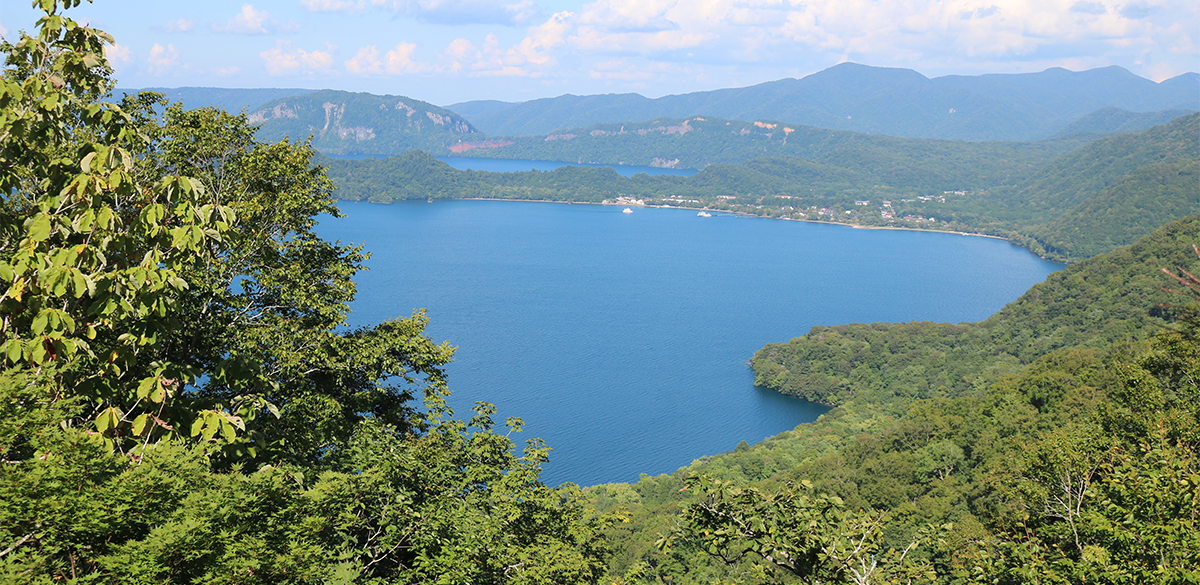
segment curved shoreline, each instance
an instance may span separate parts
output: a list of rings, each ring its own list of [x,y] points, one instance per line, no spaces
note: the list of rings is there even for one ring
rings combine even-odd
[[[1016,246],[1022,247],[1007,238],[987,234],[949,230],[895,226],[875,226],[818,220],[781,217],[764,217],[743,212],[663,205],[639,205],[635,207],[666,209],[694,210],[703,211],[715,211],[719,214],[713,217],[728,216],[742,218],[775,220],[822,224],[834,226],[841,226],[855,229],[913,231],[934,233],[955,234],[963,236],[997,239],[1011,243]],[[563,201],[524,199],[481,198],[456,198],[443,200],[478,201],[501,201],[528,202],[625,207],[628,204],[604,203],[577,201]]]

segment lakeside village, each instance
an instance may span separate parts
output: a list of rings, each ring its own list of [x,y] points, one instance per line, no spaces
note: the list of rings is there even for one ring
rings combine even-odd
[[[968,231],[966,227],[951,221],[939,221],[934,215],[938,209],[930,209],[946,202],[948,198],[964,198],[973,194],[965,190],[950,190],[938,195],[928,195],[894,200],[846,199],[835,203],[828,197],[821,198],[825,205],[805,205],[813,198],[790,195],[760,196],[756,198],[748,195],[719,195],[713,198],[693,198],[674,196],[659,198],[642,198],[623,196],[604,200],[602,204],[626,207],[649,207],[694,209],[702,211],[701,216],[707,216],[706,212],[718,212],[726,214],[790,220],[841,223],[856,226],[930,229],[941,231]]]

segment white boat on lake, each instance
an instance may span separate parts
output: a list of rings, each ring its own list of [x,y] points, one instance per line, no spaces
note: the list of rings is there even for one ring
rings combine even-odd
[[[697,215],[699,217],[711,217],[713,216],[709,213],[704,211],[700,211]]]
[[[632,209],[628,207],[627,207],[623,209],[622,213],[628,214],[633,213]]]

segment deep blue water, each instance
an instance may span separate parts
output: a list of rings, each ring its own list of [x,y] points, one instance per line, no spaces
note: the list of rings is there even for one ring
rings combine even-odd
[[[550,486],[571,480],[585,486],[671,472],[699,457],[731,450],[741,439],[752,443],[815,419],[825,408],[756,387],[746,361],[766,343],[784,341],[807,332],[812,326],[859,322],[925,320],[958,322],[984,319],[1059,268],[1001,240],[940,233],[854,229],[842,226],[730,217],[698,218],[694,211],[639,208],[625,215],[619,207],[488,201],[442,201],[385,205],[343,202],[344,220],[323,220],[317,231],[326,238],[364,244],[373,255],[360,281],[351,324],[367,325],[427,307],[431,322],[427,333],[437,341],[448,340],[459,348],[448,370],[454,409],[464,419],[477,399],[498,405],[497,421],[520,415],[527,425],[523,438],[542,437],[554,450],[542,476]]]

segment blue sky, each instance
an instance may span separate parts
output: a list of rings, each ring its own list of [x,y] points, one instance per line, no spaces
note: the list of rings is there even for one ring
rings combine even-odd
[[[180,86],[328,88],[403,95],[441,105],[476,99],[516,101],[567,94],[638,92],[649,97],[754,84],[786,77],[801,77],[844,61],[913,69],[927,75],[1037,72],[1053,66],[1077,71],[1116,64],[1155,81],[1200,70],[1200,3],[1190,0],[659,0],[257,0],[181,2],[133,0],[97,0],[67,14],[114,35],[116,43],[108,52],[122,87]],[[32,30],[38,16],[27,0],[0,0],[0,35],[13,41],[20,30]]]

